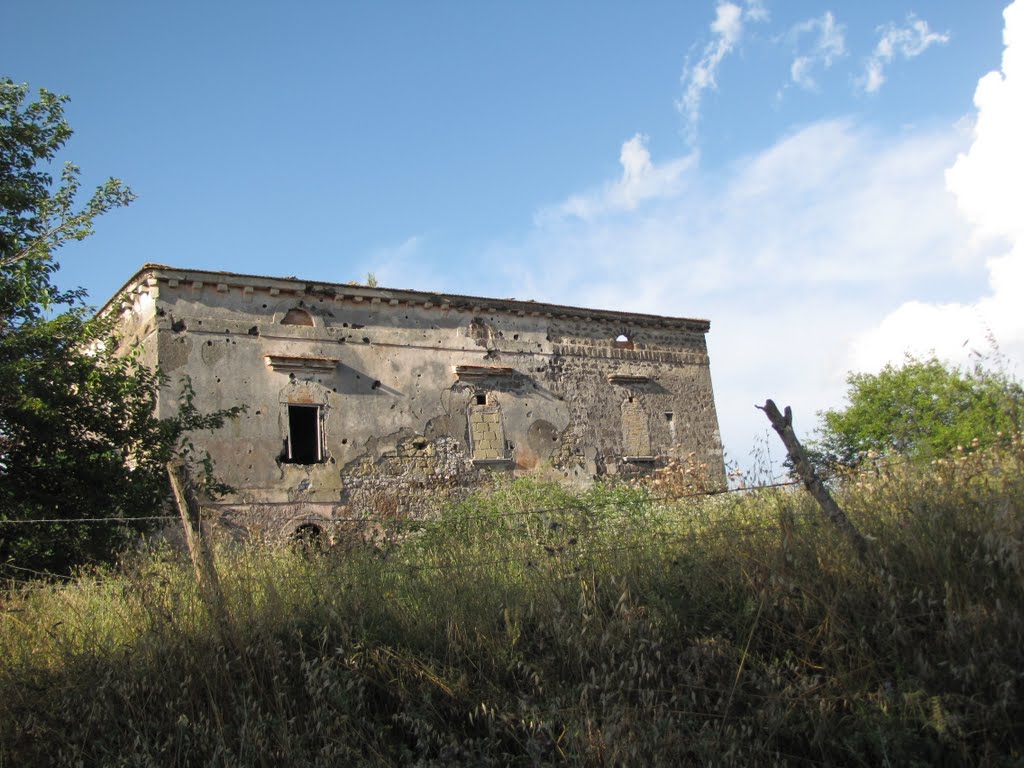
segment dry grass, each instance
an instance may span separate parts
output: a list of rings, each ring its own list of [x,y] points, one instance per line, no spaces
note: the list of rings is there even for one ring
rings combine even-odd
[[[83,576],[70,584],[11,587],[0,610],[0,765],[818,765],[1019,765],[1024,747],[1024,454],[1018,441],[995,451],[969,453],[925,469],[893,464],[841,482],[837,494],[854,522],[872,539],[878,562],[864,567],[799,491],[786,488],[663,502],[664,488],[691,488],[694,476],[661,477],[656,490],[608,486],[578,496],[556,486],[516,481],[454,508],[391,548],[309,557],[283,550],[239,549],[219,551],[218,562],[231,617],[228,635],[216,632],[181,557],[168,551],[140,558],[118,571]]]

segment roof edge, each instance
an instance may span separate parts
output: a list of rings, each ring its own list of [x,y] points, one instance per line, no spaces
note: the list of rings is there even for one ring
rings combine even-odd
[[[705,333],[710,329],[710,321],[706,319],[681,317],[580,307],[527,300],[491,298],[450,293],[373,287],[351,283],[337,283],[309,280],[293,277],[280,277],[198,269],[182,268],[153,263],[145,263],[98,310],[98,314],[107,313],[115,301],[144,279],[157,278],[224,283],[293,290],[300,286],[304,292],[329,292],[387,301],[394,299],[429,302],[436,305],[447,304],[460,309],[468,309],[476,306],[515,312],[552,314],[586,318],[590,317],[647,323],[663,323]]]

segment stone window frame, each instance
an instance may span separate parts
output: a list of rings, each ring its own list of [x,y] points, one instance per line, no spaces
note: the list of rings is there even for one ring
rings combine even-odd
[[[622,453],[620,457],[623,462],[633,464],[649,464],[655,462],[657,458],[652,451],[653,443],[650,421],[651,414],[639,391],[633,388],[654,382],[653,378],[647,374],[623,372],[613,372],[606,375],[606,379],[609,384],[621,386],[625,389],[625,399],[621,401],[620,405],[622,437]],[[647,422],[646,433],[648,448],[646,452],[639,454],[628,453],[626,434],[627,428],[625,411],[627,403],[631,405],[636,404],[639,411]],[[664,412],[669,422],[669,429],[674,443],[675,437],[675,426],[671,412]],[[632,336],[622,332],[629,340],[630,348],[632,348]]]
[[[621,330],[612,340],[612,346],[614,349],[629,350],[633,350],[635,347],[635,342],[633,334],[626,330]]]
[[[469,440],[470,455],[475,465],[507,465],[514,461],[513,451],[507,439],[504,421],[504,416],[501,404],[494,399],[490,392],[483,390],[477,390],[473,394],[467,406],[467,428]],[[474,423],[484,423],[474,420],[474,414],[496,414],[497,434],[497,442],[501,445],[493,447],[481,447],[477,441],[477,437],[474,433]],[[479,401],[481,396],[485,401],[482,405]],[[483,454],[478,456],[478,451]],[[485,455],[491,453],[495,455]]]
[[[645,403],[634,394],[629,394],[620,404],[623,441],[622,445],[623,453],[621,459],[627,463],[653,463],[656,459],[651,450],[652,444],[649,420],[650,414]],[[647,451],[628,453],[628,448],[637,446],[629,446],[627,435],[628,428],[627,419],[627,411],[632,411],[641,421],[640,425],[646,438]],[[627,406],[635,406],[635,408],[627,408]]]
[[[324,428],[325,406],[317,403],[305,403],[289,402],[284,404],[286,424],[286,445],[284,463],[305,466],[311,466],[326,463],[327,455],[324,438]],[[315,411],[313,418],[313,441],[312,450],[297,450],[295,446],[296,437],[293,433],[298,421],[297,416],[301,411]],[[303,457],[310,452],[316,456],[314,461],[300,461],[296,457],[300,452]],[[303,436],[303,442],[308,444],[309,436]]]
[[[663,414],[666,422],[670,437],[670,440],[673,444],[677,442],[677,423],[675,417],[674,411],[664,411]]]
[[[281,390],[279,396],[279,428],[283,437],[284,446],[278,460],[285,465],[310,468],[333,463],[333,459],[327,445],[327,425],[330,408],[330,391],[320,383],[309,380],[298,380],[293,378]],[[317,460],[313,462],[297,462],[290,458],[292,454],[291,441],[292,441],[290,412],[292,408],[301,408],[316,409],[316,452]]]

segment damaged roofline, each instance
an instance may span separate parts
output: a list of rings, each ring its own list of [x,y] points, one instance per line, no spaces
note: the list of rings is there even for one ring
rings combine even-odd
[[[676,317],[642,313],[602,310],[512,299],[502,299],[400,289],[374,288],[356,284],[344,284],[304,280],[292,277],[278,277],[182,268],[150,263],[146,263],[98,310],[100,315],[107,313],[124,294],[132,291],[147,280],[171,280],[272,290],[318,294],[329,294],[357,301],[385,302],[391,304],[414,302],[446,309],[474,312],[503,311],[526,315],[548,315],[569,316],[583,319],[596,318],[646,324],[664,325],[705,333],[710,329],[710,320]]]

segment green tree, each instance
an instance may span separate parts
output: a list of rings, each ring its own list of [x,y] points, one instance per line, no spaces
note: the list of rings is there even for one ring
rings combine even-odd
[[[145,520],[116,520],[160,515],[168,491],[164,463],[177,453],[189,453],[188,432],[218,427],[240,409],[204,415],[193,408],[191,387],[185,381],[178,416],[162,420],[155,417],[156,398],[163,381],[159,373],[145,368],[137,354],[118,349],[113,317],[94,317],[80,289],[60,290],[53,280],[59,267],[54,254],[63,244],[90,236],[95,218],[134,199],[133,192],[118,179],[107,180],[80,207],[76,201],[80,189],[78,168],[67,162],[56,183],[48,170],[72,132],[62,113],[67,99],[41,89],[36,101],[29,101],[29,87],[0,78],[0,568],[66,572],[78,564],[108,560],[153,523]],[[102,518],[102,522],[70,522],[76,518]],[[208,471],[208,458],[197,457]]]
[[[829,465],[853,466],[871,451],[879,455],[899,454],[914,459],[929,459],[949,455],[961,445],[965,450],[994,443],[999,433],[1007,435],[1019,430],[1024,409],[1024,393],[1019,383],[1003,373],[990,371],[979,366],[968,369],[946,365],[936,358],[920,359],[909,356],[901,366],[888,365],[878,374],[852,373],[848,376],[847,408],[821,412],[820,439],[813,445],[818,459]]]

